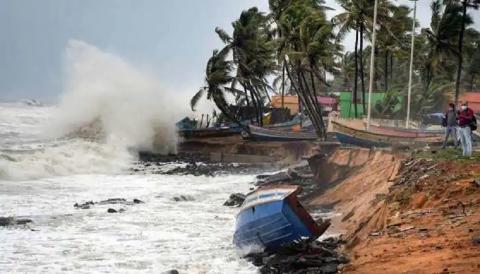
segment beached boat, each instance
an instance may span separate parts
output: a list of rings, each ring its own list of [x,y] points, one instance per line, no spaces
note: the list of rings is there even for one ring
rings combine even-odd
[[[438,144],[442,142],[442,136],[411,137],[391,134],[390,135],[377,133],[375,132],[358,129],[332,121],[333,129],[336,135],[338,141],[344,144],[354,145],[364,147],[379,147],[402,146],[419,146],[429,144]]]
[[[186,129],[178,130],[179,137],[180,136],[184,138],[200,138],[217,137],[221,137],[228,136],[240,133],[240,128],[224,127],[217,127],[213,128],[209,128],[191,129]]]
[[[289,128],[297,125],[301,125],[302,122],[301,119],[297,116],[291,120],[286,122],[273,124],[269,125],[266,125],[263,127],[268,128]]]
[[[316,239],[329,227],[329,221],[318,225],[300,203],[296,197],[300,187],[285,185],[266,188],[262,188],[248,194],[236,219],[236,227],[233,240],[236,246],[242,248],[254,247],[261,248],[274,249],[303,238]]]
[[[242,134],[242,136],[247,137],[253,140],[260,141],[292,141],[311,140],[315,140],[319,138],[316,133],[312,131],[300,131],[296,132],[289,130],[283,130],[276,128],[265,128],[249,125],[247,134]]]
[[[416,138],[417,137],[430,137],[443,136],[445,131],[441,130],[433,130],[411,129],[401,128],[382,126],[374,125],[370,125],[370,130],[373,132],[381,134],[395,136],[412,137]]]

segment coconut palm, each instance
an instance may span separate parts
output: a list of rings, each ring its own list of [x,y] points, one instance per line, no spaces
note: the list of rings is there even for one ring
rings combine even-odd
[[[223,30],[217,27],[216,31],[222,41],[226,44],[225,51],[232,53],[233,62],[236,68],[236,72],[234,84],[238,83],[243,89],[246,101],[249,96],[252,104],[256,111],[256,119],[261,126],[262,122],[264,100],[269,99],[268,90],[270,88],[266,79],[272,72],[276,66],[274,57],[275,51],[269,28],[267,22],[268,18],[256,8],[251,8],[242,12],[239,19],[232,23],[233,29],[233,34],[231,37]],[[231,86],[235,90],[235,85]],[[247,104],[251,103],[248,100]]]
[[[208,100],[212,100],[223,115],[232,121],[238,122],[235,116],[231,111],[224,94],[229,91],[224,87],[229,84],[230,84],[233,79],[231,75],[232,69],[232,62],[227,60],[228,54],[228,50],[220,50],[222,51],[215,50],[207,63],[205,74],[206,74],[205,81],[205,86],[203,87],[192,97],[190,102],[192,110],[194,110],[200,99],[200,98],[206,94]]]
[[[281,45],[278,50],[278,55],[283,59],[288,77],[293,88],[298,95],[315,128],[317,133],[320,137],[325,138],[325,126],[323,121],[321,108],[316,97],[319,82],[327,87],[327,82],[323,75],[327,71],[334,72],[336,69],[335,59],[338,55],[340,48],[335,39],[333,32],[333,25],[326,19],[325,10],[322,1],[304,0],[299,0],[291,2],[281,15],[277,24],[282,31]]]
[[[455,89],[455,103],[458,104],[458,100],[460,91],[460,86],[461,76],[463,67],[463,46],[465,30],[468,25],[473,23],[471,17],[467,13],[467,9],[473,9],[477,10],[480,6],[480,0],[464,0],[458,1],[452,0],[448,0],[449,4],[452,5],[456,4],[456,2],[460,2],[462,9],[462,13],[461,28],[458,37],[458,60],[457,73]]]

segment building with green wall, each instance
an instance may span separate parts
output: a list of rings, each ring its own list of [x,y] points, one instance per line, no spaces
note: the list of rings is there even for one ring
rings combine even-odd
[[[354,105],[352,97],[353,92],[348,91],[340,92],[339,101],[340,99],[340,118],[355,118],[355,114]],[[382,92],[372,92],[372,109],[379,102],[383,101],[385,97],[386,93]],[[361,103],[357,103],[357,109],[358,117],[362,117],[364,115],[363,108]],[[400,109],[403,104],[403,97],[398,95],[399,102],[401,102],[397,105],[396,109]],[[366,94],[366,98],[368,101],[368,94]],[[361,94],[359,99],[361,100]]]

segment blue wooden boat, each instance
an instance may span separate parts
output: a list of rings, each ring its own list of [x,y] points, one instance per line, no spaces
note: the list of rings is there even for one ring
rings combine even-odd
[[[268,128],[264,128],[251,125],[248,126],[248,131],[246,134],[242,133],[242,136],[258,141],[293,141],[312,140],[317,140],[318,138],[317,134],[313,131],[302,131],[296,132],[289,130],[284,130]]]
[[[262,188],[248,194],[236,219],[236,228],[233,241],[236,246],[243,249],[275,249],[290,243],[294,241],[307,238],[313,240],[319,237],[328,227],[330,223],[328,222],[322,223],[327,225],[318,225],[300,203],[297,198],[299,187],[286,185],[267,188]]]

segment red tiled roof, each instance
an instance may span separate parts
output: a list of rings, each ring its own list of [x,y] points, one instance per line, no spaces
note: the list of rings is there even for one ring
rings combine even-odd
[[[480,103],[480,92],[468,92],[459,97],[461,103],[466,101],[470,103]]]

